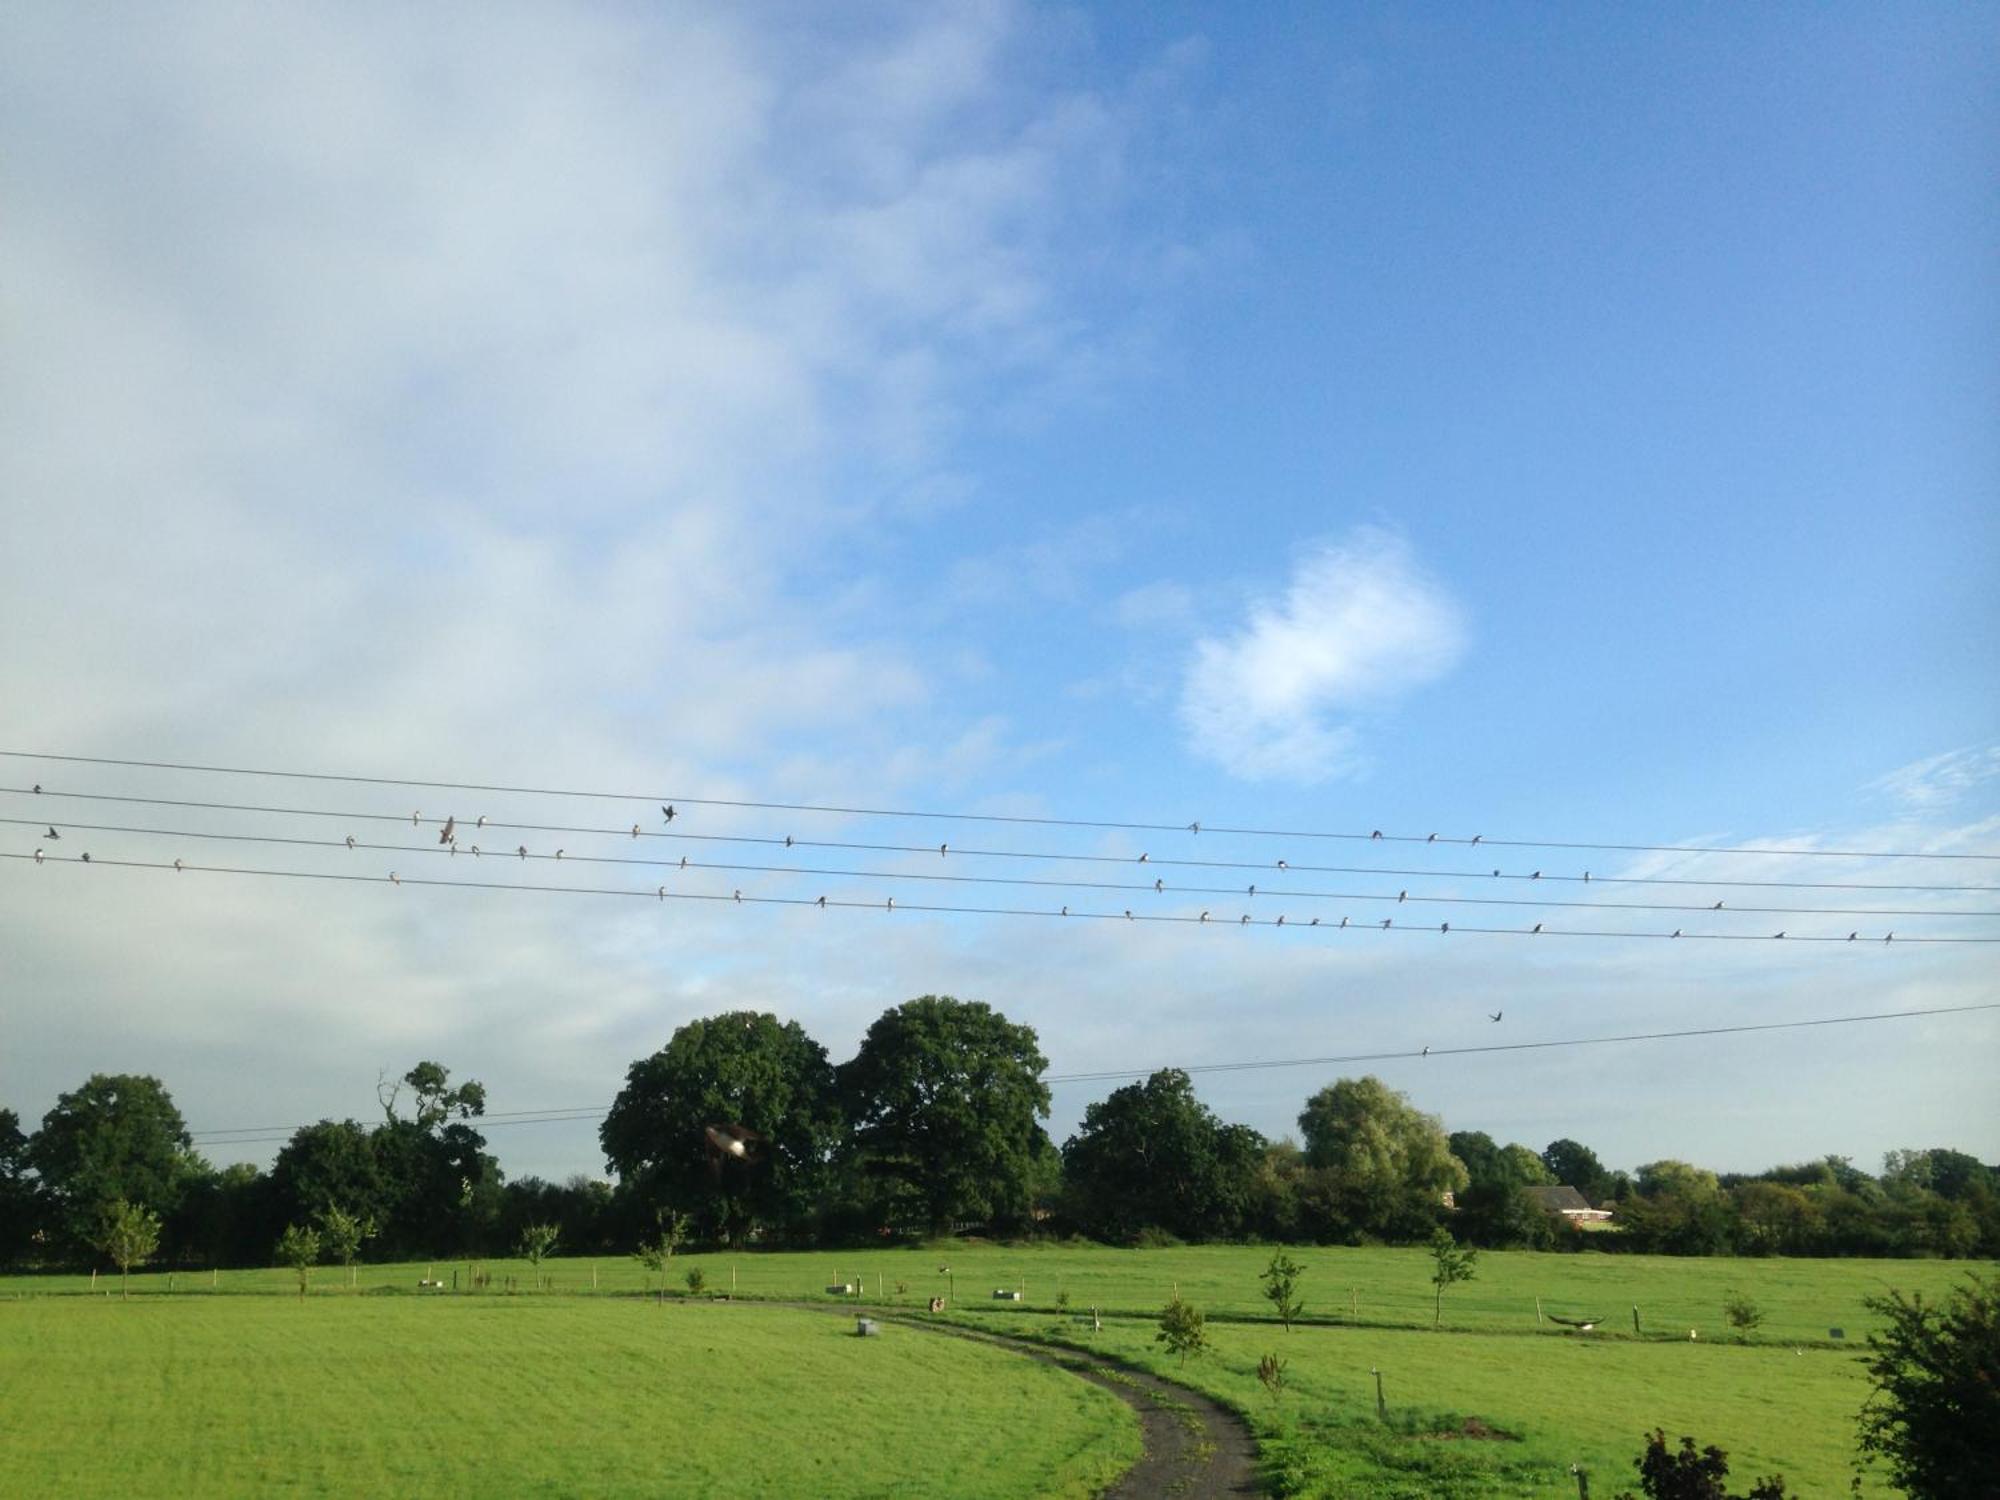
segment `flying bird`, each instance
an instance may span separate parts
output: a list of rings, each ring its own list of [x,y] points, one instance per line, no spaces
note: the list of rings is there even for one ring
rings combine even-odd
[[[670,804],[662,804],[662,811],[664,820],[670,823],[677,815],[675,807]]]
[[[43,837],[49,840],[60,840],[61,835],[51,824]]]
[[[1504,1010],[1491,1013],[1489,1013],[1489,1020],[1494,1023],[1500,1023],[1504,1014]]]
[[[1591,1318],[1577,1319],[1563,1317],[1549,1313],[1548,1320],[1562,1326],[1574,1328],[1580,1331],[1591,1331],[1598,1323],[1602,1322],[1603,1318]]]
[[[455,828],[455,817],[448,815],[446,822],[441,829],[438,841],[441,846],[452,841]]]

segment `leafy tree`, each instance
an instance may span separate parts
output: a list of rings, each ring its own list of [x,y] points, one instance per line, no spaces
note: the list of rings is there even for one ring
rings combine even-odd
[[[0,1110],[0,1266],[13,1264],[24,1256],[34,1234],[37,1206],[33,1180],[29,1174],[27,1137],[20,1131],[18,1116],[14,1110]]]
[[[1573,1186],[1594,1206],[1599,1206],[1611,1177],[1593,1150],[1571,1139],[1563,1138],[1550,1143],[1541,1154],[1541,1159],[1553,1184]]]
[[[690,1226],[688,1216],[668,1210],[659,1210],[656,1220],[655,1232],[651,1238],[640,1240],[634,1256],[649,1273],[664,1273],[675,1251],[686,1239]]]
[[[976,1220],[1005,1225],[1027,1221],[1034,1181],[1053,1149],[1038,1120],[1049,1111],[1050,1095],[1040,1076],[1047,1066],[1032,1028],[1015,1024],[983,1003],[926,995],[887,1012],[870,1027],[855,1058],[840,1069],[840,1084],[855,1126],[853,1144],[869,1171],[891,1185],[891,1207],[924,1223],[934,1235],[948,1232],[955,1220]]]
[[[1422,1235],[1438,1222],[1444,1194],[1466,1188],[1467,1170],[1452,1154],[1438,1120],[1415,1109],[1405,1097],[1372,1077],[1343,1079],[1311,1096],[1299,1118],[1306,1164],[1323,1175],[1316,1188],[1322,1232],[1404,1239]]]
[[[534,1273],[538,1278],[541,1264],[553,1251],[560,1237],[560,1230],[557,1225],[545,1223],[527,1225],[522,1232],[518,1243],[521,1256],[529,1261]]]
[[[1556,1221],[1524,1196],[1522,1188],[1550,1184],[1550,1173],[1540,1156],[1518,1143],[1500,1147],[1485,1132],[1457,1132],[1448,1137],[1451,1151],[1466,1167],[1469,1181],[1465,1190],[1457,1194],[1454,1229],[1464,1237],[1491,1247],[1522,1246],[1539,1249],[1554,1243],[1558,1233]]]
[[[160,1241],[161,1221],[158,1215],[141,1205],[117,1198],[107,1207],[97,1243],[121,1270],[121,1298],[129,1298],[129,1272],[132,1264],[145,1262],[156,1252]]]
[[[1478,1252],[1471,1247],[1460,1247],[1447,1229],[1439,1226],[1433,1233],[1428,1249],[1435,1265],[1431,1279],[1436,1289],[1434,1308],[1434,1328],[1441,1327],[1442,1296],[1450,1285],[1473,1279]]]
[[[1274,1252],[1260,1278],[1264,1283],[1263,1296],[1272,1303],[1288,1333],[1292,1322],[1303,1311],[1303,1304],[1297,1293],[1297,1285],[1305,1267],[1292,1260],[1283,1249]]]
[[[485,1138],[465,1121],[484,1113],[484,1086],[471,1081],[452,1087],[448,1070],[433,1062],[422,1062],[396,1083],[379,1086],[386,1119],[368,1138],[381,1179],[382,1205],[378,1220],[382,1240],[396,1253],[452,1254],[479,1246],[499,1214],[502,1176],[497,1162],[485,1152]],[[399,1111],[403,1088],[409,1088],[415,1108],[407,1119]]]
[[[1640,1166],[1637,1175],[1637,1187],[1641,1196],[1651,1198],[1674,1196],[1693,1201],[1703,1201],[1715,1198],[1719,1192],[1719,1184],[1716,1174],[1676,1159],[1664,1159]]]
[[[2000,1479],[2000,1281],[1974,1275],[1954,1289],[1943,1305],[1927,1304],[1920,1293],[1864,1299],[1867,1306],[1887,1321],[1884,1330],[1870,1335],[1864,1364],[1875,1390],[1860,1416],[1859,1446],[1864,1458],[1886,1460],[1894,1484],[1906,1493],[1930,1500],[1968,1500],[1993,1494]]]
[[[733,1242],[760,1228],[796,1233],[806,1226],[827,1183],[827,1164],[840,1138],[841,1123],[835,1076],[824,1049],[795,1022],[780,1023],[772,1014],[741,1011],[690,1022],[677,1030],[662,1050],[633,1064],[599,1134],[608,1164],[623,1178],[637,1182],[652,1201],[692,1205],[707,1234]],[[740,1155],[708,1134],[725,1126],[747,1131]]]
[[[453,1119],[463,1120],[484,1114],[485,1092],[482,1084],[471,1080],[451,1088],[449,1070],[436,1061],[421,1061],[397,1082],[378,1084],[378,1092],[388,1123],[401,1122],[397,1108],[403,1088],[411,1091],[414,1110],[410,1121],[423,1131],[436,1133]]]
[[[321,1253],[321,1238],[318,1232],[306,1226],[291,1224],[285,1228],[275,1249],[279,1263],[293,1267],[298,1280],[300,1299],[305,1298],[309,1286],[311,1267],[319,1260]]]
[[[324,1121],[300,1127],[279,1151],[268,1176],[273,1209],[284,1222],[309,1222],[338,1207],[363,1218],[384,1218],[392,1200],[370,1131],[354,1120]]]
[[[1166,1305],[1159,1318],[1159,1328],[1154,1341],[1165,1345],[1169,1353],[1177,1354],[1180,1366],[1184,1366],[1188,1356],[1204,1353],[1212,1346],[1205,1330],[1205,1315],[1177,1293]]]
[[[1662,1430],[1657,1429],[1648,1439],[1646,1452],[1634,1463],[1640,1472],[1642,1493],[1650,1500],[1731,1500],[1722,1484],[1728,1473],[1727,1454],[1713,1444],[1697,1453],[1693,1437],[1683,1436],[1678,1453],[1669,1450]],[[1784,1500],[1785,1492],[1782,1476],[1758,1479],[1743,1500]],[[1619,1500],[1635,1500],[1629,1492],[1623,1492]]]
[[[694,1267],[687,1271],[684,1278],[689,1294],[693,1296],[700,1296],[706,1288],[706,1279],[705,1272],[699,1267]]]
[[[1061,1149],[1071,1219],[1087,1233],[1102,1239],[1128,1240],[1144,1229],[1158,1227],[1186,1240],[1237,1237],[1244,1231],[1265,1142],[1248,1127],[1224,1125],[1196,1096],[1187,1073],[1166,1068],[1087,1107],[1080,1130]]]
[[[1726,1321],[1741,1334],[1748,1334],[1762,1323],[1764,1315],[1752,1299],[1740,1293],[1732,1292],[1724,1301],[1723,1310]]]
[[[349,1271],[350,1287],[355,1281],[355,1264],[361,1244],[374,1234],[375,1226],[371,1219],[345,1211],[336,1205],[321,1211],[318,1218],[320,1243],[326,1255],[344,1265]]]
[[[40,1179],[53,1227],[65,1248],[78,1253],[94,1247],[105,1210],[122,1198],[163,1218],[173,1211],[189,1175],[200,1166],[181,1116],[160,1081],[147,1075],[97,1075],[58,1099],[27,1148],[27,1160]]]

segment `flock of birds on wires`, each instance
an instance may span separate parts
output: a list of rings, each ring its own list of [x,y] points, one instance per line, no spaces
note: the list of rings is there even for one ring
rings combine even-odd
[[[497,795],[530,813],[325,808],[159,795],[51,779],[0,791],[35,803],[33,818],[0,817],[0,824],[38,829],[31,851],[0,851],[14,859],[210,875],[341,881],[841,910],[1273,929],[1313,935],[1358,932],[1570,938],[1839,943],[1890,946],[2000,942],[1979,920],[2000,917],[2000,886],[1959,882],[1784,878],[1808,861],[1997,861],[2000,855],[1873,850],[1602,844],[1449,835],[1265,830],[864,808],[681,797],[650,798],[630,825],[555,821],[544,810],[561,799],[626,800],[619,794],[0,752],[0,756],[96,766],[244,778],[281,778]],[[989,847],[941,839],[934,844],[837,836],[890,821],[1031,826],[1045,845],[1053,832],[1092,835],[1085,847]],[[1395,860],[1333,865],[1271,852],[1273,845],[1334,840],[1452,855],[1446,868]],[[211,863],[193,852],[223,844],[337,852],[312,869]],[[1628,869],[1552,868],[1518,858],[1527,849],[1623,854]],[[1024,904],[953,904],[936,895],[975,889],[1025,893]],[[580,884],[575,874],[642,871],[668,880],[646,885]],[[148,809],[151,823],[103,821],[105,806]],[[561,866],[562,884],[501,874],[494,862],[544,875]],[[379,830],[401,824],[415,831],[415,842],[385,840]],[[1504,849],[1503,862],[1471,865],[1464,855]],[[774,812],[804,827],[770,829]],[[1644,870],[1629,868],[1635,852],[1654,856]],[[458,868],[438,872],[425,858],[443,858]]]

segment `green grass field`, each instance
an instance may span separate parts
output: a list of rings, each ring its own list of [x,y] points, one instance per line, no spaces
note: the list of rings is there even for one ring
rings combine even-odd
[[[1312,1496],[1574,1495],[1570,1464],[1581,1464],[1601,1497],[1630,1482],[1644,1434],[1656,1425],[1727,1449],[1736,1486],[1781,1470],[1797,1495],[1846,1491],[1855,1415],[1868,1390],[1854,1355],[1876,1321],[1861,1299],[1894,1288],[1938,1296],[1974,1266],[1957,1262],[1691,1259],[1505,1252],[1481,1255],[1476,1279],[1447,1293],[1444,1333],[1433,1333],[1429,1259],[1421,1250],[1298,1248],[1307,1323],[1287,1334],[1271,1320],[1257,1281],[1268,1247],[1119,1250],[1087,1245],[1002,1246],[960,1242],[932,1248],[810,1254],[750,1253],[677,1256],[666,1287],[683,1294],[685,1271],[699,1267],[711,1291],[752,1299],[867,1302],[920,1311],[932,1295],[951,1295],[950,1317],[976,1325],[1083,1342],[1193,1382],[1249,1414],[1263,1439],[1277,1489]],[[649,1279],[631,1259],[555,1260],[541,1269],[557,1296],[533,1296],[531,1270],[521,1261],[361,1267],[353,1294],[339,1268],[320,1268],[305,1316],[382,1368],[389,1346],[412,1358],[423,1339],[404,1325],[438,1310],[440,1326],[473,1330],[457,1357],[519,1371],[516,1345],[539,1349],[540,1372],[511,1397],[488,1391],[457,1417],[461,1439],[479,1411],[546,1392],[607,1388],[596,1345],[611,1330],[646,1329],[638,1313],[741,1329],[754,1312],[793,1332],[736,1345],[728,1378],[799,1395],[770,1408],[785,1418],[748,1447],[825,1446],[827,1461],[860,1464],[864,1449],[892,1450],[935,1419],[897,1428],[870,1406],[851,1429],[815,1415],[847,1395],[837,1372],[801,1379],[794,1346],[820,1327],[805,1314],[675,1299],[660,1307],[632,1300]],[[19,1351],[14,1325],[64,1329],[77,1361],[99,1356],[125,1313],[166,1320],[149,1391],[158,1391],[210,1335],[200,1312],[185,1316],[200,1337],[171,1335],[180,1310],[248,1304],[247,1327],[298,1328],[288,1271],[203,1273],[152,1273],[133,1279],[134,1305],[116,1306],[117,1278],[50,1277],[0,1279],[0,1377]],[[991,1493],[1063,1492],[1115,1468],[1109,1427],[1084,1425],[1054,1442],[1044,1477],[1016,1468]],[[1216,1351],[1178,1372],[1158,1358],[1151,1319],[1175,1289],[1210,1315]],[[397,1414],[420,1407],[440,1386],[426,1375],[351,1423],[357,1452],[395,1451]],[[638,1444],[621,1460],[608,1450],[548,1485],[616,1493]],[[1254,1376],[1266,1351],[1289,1360],[1288,1393],[1274,1405]],[[1766,1313],[1759,1329],[1739,1336],[1723,1320],[1722,1302],[1737,1292]],[[1603,1331],[1581,1336],[1535,1320],[1538,1295],[1546,1312],[1607,1318]],[[889,1362],[835,1324],[837,1358],[876,1369]],[[331,1461],[317,1438],[289,1457],[281,1443],[267,1473]],[[426,1274],[470,1288],[477,1273],[490,1278],[484,1295],[415,1294]],[[1495,1441],[1445,1437],[1469,1416],[1512,1437]],[[688,1448],[700,1460],[739,1452],[726,1435]],[[1383,1370],[1391,1422],[1375,1420],[1373,1369]],[[661,1421],[685,1429],[685,1399],[663,1394]],[[642,1420],[622,1395],[607,1396],[621,1427]],[[152,1394],[156,1437],[180,1430]],[[294,1403],[321,1400],[302,1363]],[[921,1334],[896,1337],[896,1358],[918,1357]],[[840,1479],[812,1472],[809,1489],[841,1494]],[[1039,1387],[1054,1371],[992,1376]],[[1078,1320],[1093,1305],[1106,1317],[1100,1334]],[[863,1287],[859,1299],[829,1296],[834,1282]],[[1020,1303],[993,1299],[999,1288],[1024,1292]],[[545,1446],[554,1454],[576,1429],[566,1428]],[[996,1396],[988,1416],[1002,1422],[1007,1400]],[[1007,1357],[978,1350],[979,1369]],[[1644,1336],[1630,1332],[1636,1303]]]
[[[846,1319],[778,1308],[555,1297],[322,1296],[302,1303],[295,1297],[62,1298],[0,1303],[0,1489],[21,1496],[505,1496],[936,1495],[944,1473],[954,1494],[1088,1496],[1138,1455],[1137,1425],[1123,1403],[1061,1371],[968,1341],[891,1327],[880,1338],[857,1339]]]

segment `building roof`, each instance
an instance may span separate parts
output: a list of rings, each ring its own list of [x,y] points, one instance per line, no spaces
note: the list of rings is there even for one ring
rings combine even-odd
[[[1575,1186],[1536,1186],[1522,1189],[1539,1207],[1550,1213],[1587,1212],[1591,1210],[1591,1205]]]

